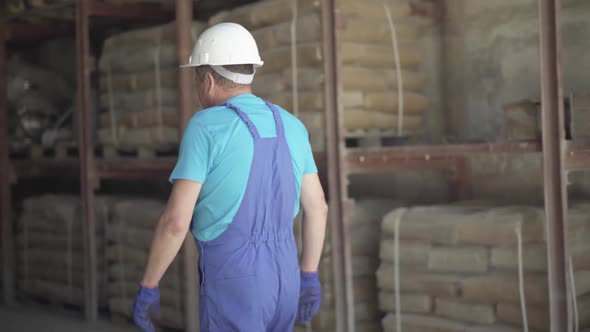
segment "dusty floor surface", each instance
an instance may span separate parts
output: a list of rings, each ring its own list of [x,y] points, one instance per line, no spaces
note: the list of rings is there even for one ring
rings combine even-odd
[[[126,328],[119,325],[113,325],[104,319],[92,324],[84,322],[80,317],[74,314],[64,313],[51,313],[38,308],[33,309],[21,306],[13,308],[9,308],[0,305],[0,331],[5,332],[137,332],[138,330],[130,326]]]

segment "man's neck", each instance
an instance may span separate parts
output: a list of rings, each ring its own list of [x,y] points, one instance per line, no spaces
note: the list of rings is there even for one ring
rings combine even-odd
[[[229,90],[219,96],[218,103],[215,104],[219,105],[224,103],[228,100],[237,96],[244,94],[251,94],[252,92],[250,86],[247,87]]]

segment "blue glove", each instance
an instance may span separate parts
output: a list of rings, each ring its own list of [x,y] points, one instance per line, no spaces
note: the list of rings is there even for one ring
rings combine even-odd
[[[320,308],[321,298],[321,286],[319,280],[319,272],[309,273],[301,271],[300,274],[300,290],[298,310],[296,320],[299,323],[309,322],[315,314],[316,315]]]
[[[133,308],[133,319],[136,325],[140,327],[145,332],[155,332],[155,328],[150,317],[150,312],[156,315],[159,315],[160,307],[160,292],[158,288],[150,288],[140,285],[140,288],[137,294]]]

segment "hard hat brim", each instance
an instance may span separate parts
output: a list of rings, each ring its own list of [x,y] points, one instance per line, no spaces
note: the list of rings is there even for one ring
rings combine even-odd
[[[199,64],[187,63],[189,64],[180,65],[179,67],[181,68],[196,67],[204,65],[221,65],[219,64]],[[251,64],[256,68],[259,68],[263,66],[264,62],[265,61],[259,61],[261,62]],[[226,65],[237,65],[235,64],[223,64]]]

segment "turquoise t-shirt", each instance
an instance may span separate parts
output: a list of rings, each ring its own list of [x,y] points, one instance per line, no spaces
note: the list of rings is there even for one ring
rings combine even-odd
[[[194,212],[191,230],[194,236],[201,241],[210,241],[222,234],[232,221],[241,203],[246,187],[253,157],[253,139],[247,127],[234,111],[224,106],[215,106],[196,113],[187,124],[181,143],[177,163],[170,177],[171,182],[177,179],[185,179],[202,183],[202,188]],[[294,216],[298,213],[300,188],[303,175],[317,172],[306,128],[296,117],[279,107],[284,125],[286,138],[292,158],[296,182],[297,198]],[[252,94],[242,94],[228,100],[246,113],[256,127],[261,137],[276,137],[276,128],[272,113],[263,100]]]

